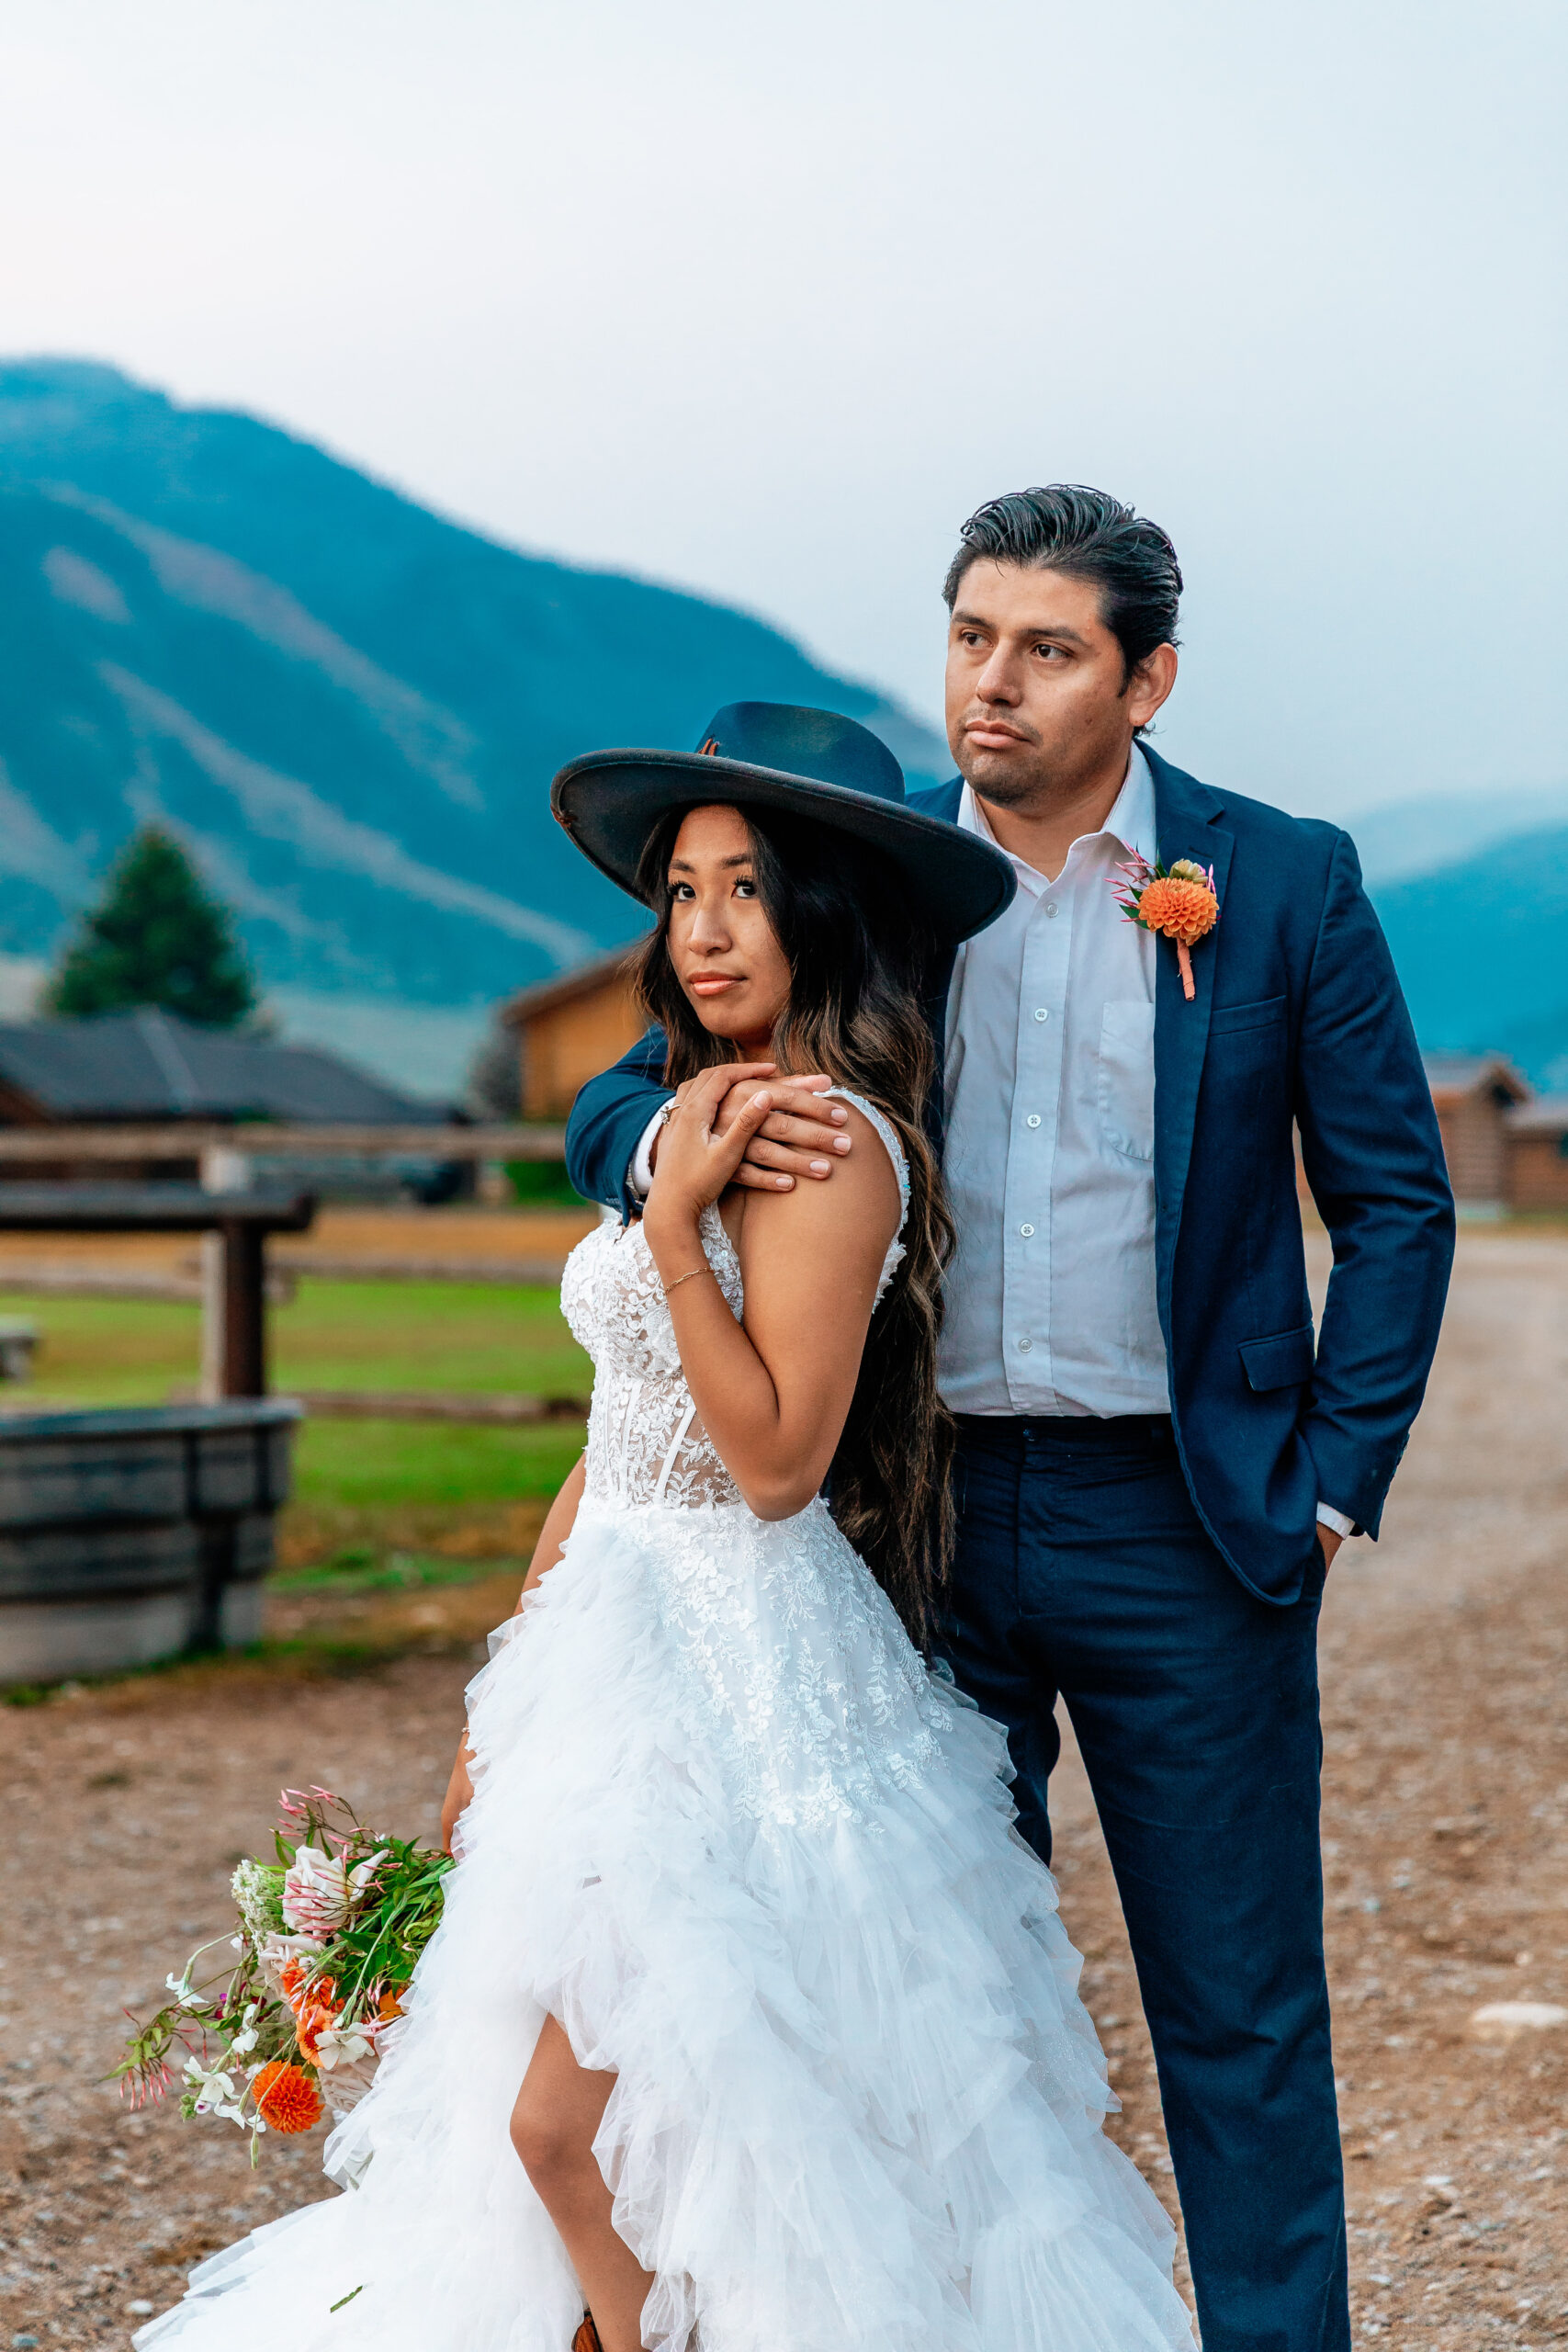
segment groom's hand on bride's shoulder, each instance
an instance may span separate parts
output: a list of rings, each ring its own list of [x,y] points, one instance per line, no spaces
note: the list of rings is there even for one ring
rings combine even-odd
[[[744,1186],[773,1191],[790,1189],[797,1178],[820,1182],[830,1176],[834,1161],[851,1149],[846,1111],[840,1102],[824,1102],[820,1096],[833,1081],[819,1072],[786,1081],[770,1078],[767,1090],[774,1098],[774,1107],[752,1138],[732,1182]],[[726,1132],[733,1117],[752,1099],[758,1082],[754,1078],[731,1087],[720,1104],[714,1123],[716,1136]],[[690,1088],[699,1081],[694,1079],[677,1090],[676,1101],[683,1102]]]

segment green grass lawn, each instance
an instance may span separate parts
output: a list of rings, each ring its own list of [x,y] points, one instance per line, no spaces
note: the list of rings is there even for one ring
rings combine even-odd
[[[276,1389],[386,1388],[546,1394],[587,1393],[592,1367],[567,1330],[553,1289],[450,1283],[329,1282],[305,1277],[292,1304],[269,1310],[272,1384]],[[162,1403],[172,1386],[189,1386],[199,1370],[199,1308],[180,1304],[45,1296],[0,1291],[0,1312],[27,1316],[40,1330],[35,1377],[28,1391],[11,1390],[12,1402],[32,1394],[42,1403],[63,1396],[96,1404]]]
[[[32,1399],[44,1408],[60,1399],[96,1405],[152,1404],[165,1402],[170,1385],[193,1384],[199,1371],[199,1311],[195,1306],[72,1297],[0,1292],[0,1312],[28,1318],[39,1330],[34,1378],[26,1385],[7,1385],[2,1393],[7,1405],[19,1408]]]
[[[582,1448],[582,1424],[571,1421],[518,1427],[368,1421],[307,1421],[296,1446],[296,1498],[279,1527],[282,1559],[292,1568],[357,1547],[382,1560],[400,1551],[449,1550],[472,1560],[528,1555],[538,1517]],[[438,1390],[586,1396],[592,1368],[568,1331],[551,1289],[444,1283],[334,1283],[302,1277],[293,1304],[270,1310],[274,1388]],[[34,1382],[6,1390],[7,1403],[153,1404],[195,1383],[199,1364],[199,1309],[176,1304],[0,1294],[0,1312],[28,1316],[40,1333]]]
[[[574,1421],[518,1428],[366,1421],[316,1421],[302,1428],[296,1450],[297,1503],[307,1508],[454,1508],[552,1498],[583,1448],[583,1426]]]
[[[335,1283],[303,1279],[294,1304],[271,1311],[275,1386],[286,1392],[291,1384],[306,1388],[377,1388],[587,1395],[592,1368],[564,1324],[555,1290],[450,1283]]]

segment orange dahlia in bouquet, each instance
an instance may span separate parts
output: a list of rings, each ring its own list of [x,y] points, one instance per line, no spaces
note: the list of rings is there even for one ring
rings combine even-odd
[[[265,2126],[286,2135],[310,2131],[321,2118],[324,2108],[316,2077],[305,2068],[277,2058],[263,2065],[252,2079],[251,2088],[257,2114]]]
[[[1194,1000],[1195,986],[1190,951],[1216,926],[1220,911],[1212,866],[1206,869],[1191,860],[1176,860],[1168,869],[1136,856],[1116,869],[1121,878],[1111,886],[1127,919],[1174,941],[1185,1000]]]
[[[166,1984],[172,1997],[153,2018],[135,2028],[113,2077],[137,2104],[164,2097],[178,2083],[184,2115],[216,2114],[251,2132],[253,2143],[266,2130],[288,2135],[310,2131],[328,2109],[341,2117],[366,2089],[374,2064],[402,2012],[400,1997],[440,1917],[450,1859],[440,1851],[368,1831],[342,1799],[318,1787],[307,1792],[284,1791],[273,1861],[242,1860],[231,1882],[238,1915],[236,1933],[202,1947]],[[198,1976],[203,1958],[225,1947],[231,1957]]]

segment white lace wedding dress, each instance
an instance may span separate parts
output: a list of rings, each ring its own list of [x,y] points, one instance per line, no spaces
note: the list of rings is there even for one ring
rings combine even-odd
[[[657,2352],[1147,2352],[1192,2340],[1170,2278],[1172,2234],[1156,2199],[1100,2129],[1111,2098],[1050,1876],[1011,1827],[1003,1735],[922,1667],[887,1601],[818,1498],[784,1522],[755,1519],[698,1424],[642,1231],[605,1221],[569,1260],[562,1306],[595,1367],[584,1495],[564,1558],[504,1628],[469,1692],[476,1785],[442,1926],[416,1973],[399,2041],[327,2147],[326,2168],[345,2192],[261,2229],[195,2271],[186,2301],[137,2335],[138,2352],[567,2352],[583,2301],[563,2250],[510,2144],[507,2121],[546,2011],[563,2021],[581,2063],[617,2074],[596,2146],[622,2234],[655,2278],[643,2331]],[[705,1250],[736,1317],[743,1310],[739,1262],[715,1211],[703,1223]]]

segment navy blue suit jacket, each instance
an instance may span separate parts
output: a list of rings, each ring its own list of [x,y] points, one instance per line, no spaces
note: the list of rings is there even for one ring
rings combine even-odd
[[[1155,783],[1158,856],[1213,865],[1222,919],[1192,954],[1196,1001],[1184,1000],[1174,949],[1158,943],[1155,1044],[1156,1273],[1174,1426],[1187,1483],[1201,1518],[1235,1574],[1262,1599],[1293,1601],[1316,1562],[1315,1508],[1321,1498],[1376,1535],[1384,1499],[1420,1404],[1438,1334],[1453,1248],[1454,1214],[1435,1114],[1405,1004],[1349,838],[1337,828],[1206,786],[1145,747]],[[566,1146],[571,1182],[588,1197],[631,1207],[625,1179],[639,1137],[661,1094],[662,1035],[653,1030],[612,1070],[589,1083],[575,1103]],[[1334,1267],[1315,1348],[1297,1194],[1293,1128],[1299,1129],[1306,1179],[1333,1243]],[[959,780],[910,797],[910,807],[954,821],[963,788]],[[940,1041],[951,967],[932,972],[930,1008]]]

